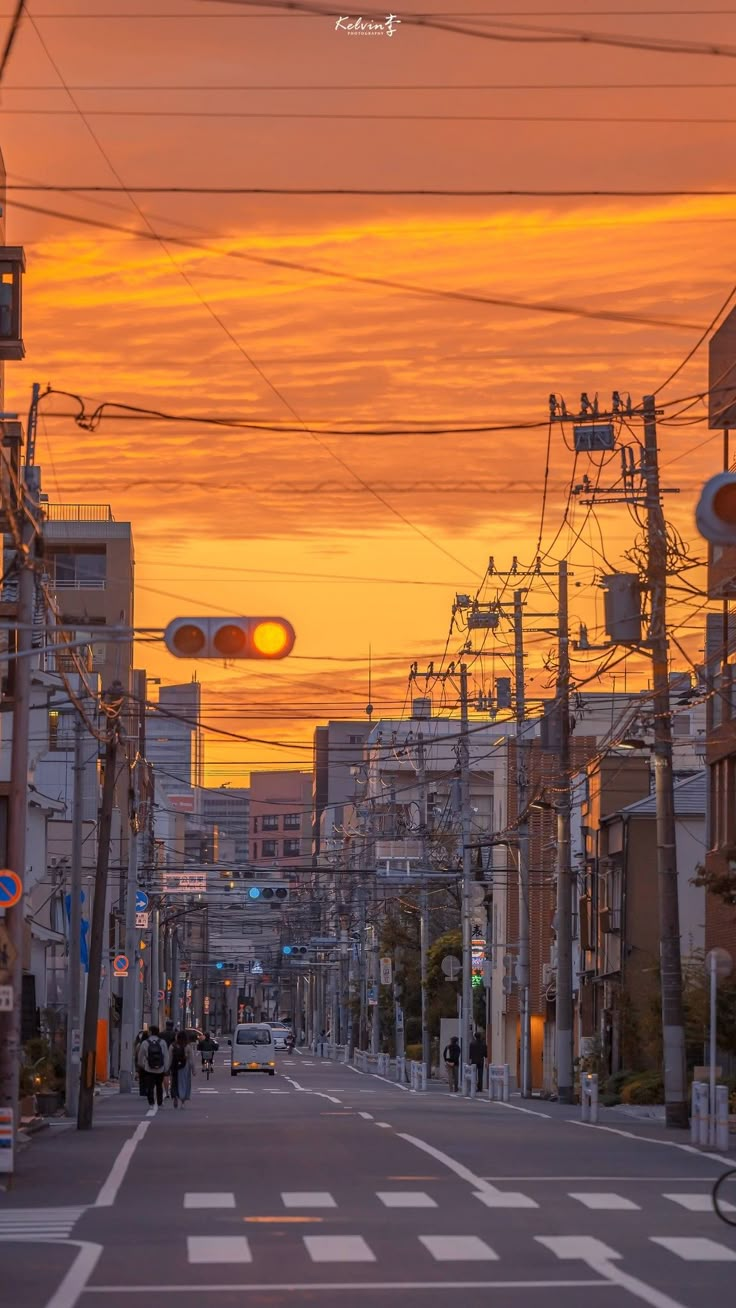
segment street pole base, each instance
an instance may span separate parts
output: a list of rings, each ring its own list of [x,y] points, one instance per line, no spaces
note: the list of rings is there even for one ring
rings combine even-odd
[[[558,1101],[560,1104],[573,1105],[575,1102],[575,1098],[574,1089],[571,1087],[564,1087],[558,1089]]]
[[[128,1094],[132,1092],[133,1088],[133,1078],[131,1073],[121,1069],[119,1076],[119,1094]]]
[[[672,1102],[665,1105],[665,1117],[666,1127],[672,1129],[680,1129],[687,1130],[689,1127],[689,1119],[688,1106],[686,1102]]]

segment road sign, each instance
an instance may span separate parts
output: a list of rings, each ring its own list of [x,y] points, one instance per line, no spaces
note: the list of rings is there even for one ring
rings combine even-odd
[[[165,997],[165,993],[163,989],[159,989],[158,994],[158,1001],[162,1003]]]
[[[0,874],[0,907],[5,908],[11,907],[18,903],[22,896],[23,890],[23,884],[19,875],[10,869],[1,869]]]
[[[135,909],[136,913],[143,912],[148,908],[149,900],[148,894],[144,890],[138,889],[135,895]]]
[[[0,1108],[0,1173],[12,1174],[14,1166],[13,1158],[14,1146],[14,1125],[13,1110],[9,1108]]]
[[[144,930],[149,929],[150,921],[150,913],[143,911],[137,911],[135,917],[135,923],[136,929],[142,929]]]
[[[718,979],[724,979],[730,976],[733,966],[733,959],[730,953],[726,949],[720,948],[714,948],[709,951],[705,960],[706,970],[709,975],[714,968]]]
[[[0,1012],[12,1012],[14,1007],[13,998],[13,987],[10,985],[0,985]]]
[[[380,958],[380,981],[381,985],[389,986],[392,982],[392,959],[389,957]]]
[[[203,1005],[204,1013],[209,1015],[210,1009],[210,999],[208,995],[204,997]]]
[[[378,987],[372,986],[368,988],[367,998],[368,1006],[377,1006],[379,1001],[378,998]]]
[[[459,961],[455,956],[448,955],[442,960],[441,969],[446,978],[451,981],[456,980],[461,970],[461,965]]]
[[[126,977],[128,974],[129,964],[129,960],[127,956],[123,954],[118,954],[113,960],[113,974],[117,977]]]
[[[9,973],[13,966],[17,958],[17,951],[4,922],[0,921],[0,978],[5,973]]]
[[[404,1031],[404,1013],[403,1009],[400,1005],[396,1005],[395,1012],[395,1022],[396,1032],[399,1033]]]

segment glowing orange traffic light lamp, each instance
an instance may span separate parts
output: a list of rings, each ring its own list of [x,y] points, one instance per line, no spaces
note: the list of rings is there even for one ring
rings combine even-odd
[[[173,619],[164,630],[164,641],[170,653],[181,658],[262,659],[282,659],[290,654],[296,638],[292,625],[282,617],[263,617],[195,618],[188,617]]]

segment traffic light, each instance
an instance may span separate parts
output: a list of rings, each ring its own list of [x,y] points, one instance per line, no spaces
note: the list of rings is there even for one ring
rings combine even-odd
[[[731,472],[721,472],[708,480],[703,487],[696,510],[696,525],[701,535],[711,543],[719,545],[736,545],[736,474]]]
[[[289,888],[286,884],[273,882],[249,885],[246,898],[251,903],[265,902],[274,906],[286,902],[289,897]]]
[[[282,947],[282,953],[287,957],[297,958],[298,957],[303,957],[309,953],[309,947],[302,945],[291,945],[287,944]]]
[[[279,617],[182,617],[170,621],[164,632],[164,642],[170,653],[181,658],[258,659],[266,660],[284,658],[290,654],[296,638],[294,630],[288,621]]]

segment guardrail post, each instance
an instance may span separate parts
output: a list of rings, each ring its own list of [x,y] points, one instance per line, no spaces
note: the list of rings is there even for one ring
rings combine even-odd
[[[716,1089],[715,1120],[715,1145],[718,1150],[725,1151],[729,1149],[729,1094],[728,1087],[724,1085],[717,1085]]]

